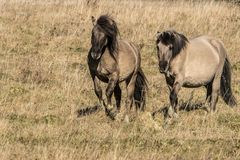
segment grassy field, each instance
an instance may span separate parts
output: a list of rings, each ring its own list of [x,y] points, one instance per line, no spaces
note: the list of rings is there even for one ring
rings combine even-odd
[[[240,102],[240,7],[229,3],[209,1],[140,1],[134,0],[128,1],[106,0],[101,1],[93,0],[84,1],[70,0],[66,1],[46,0],[0,0],[0,160],[19,159],[56,159],[60,160],[73,159],[166,159],[240,159],[240,107],[230,108],[220,99],[217,105],[217,112],[211,116],[201,109],[179,111],[179,116],[168,128],[163,128],[163,114],[157,114],[154,121],[150,115],[154,111],[162,108],[169,103],[168,98],[169,93],[163,76],[158,72],[155,45],[155,32],[170,29],[174,29],[190,37],[206,34],[220,38],[224,43],[228,51],[233,73],[233,88],[236,98]],[[103,111],[85,117],[77,118],[76,110],[98,104],[98,100],[94,93],[93,86],[87,66],[87,53],[90,46],[90,38],[92,26],[91,15],[97,16],[108,13],[117,21],[122,38],[144,45],[141,51],[142,59],[142,67],[149,81],[149,91],[146,112],[141,114],[135,121],[128,124],[112,121],[106,117]],[[189,102],[191,106],[203,102],[205,98],[205,92],[204,88],[194,89],[183,89],[180,93],[180,103]],[[126,92],[123,84],[124,96]]]

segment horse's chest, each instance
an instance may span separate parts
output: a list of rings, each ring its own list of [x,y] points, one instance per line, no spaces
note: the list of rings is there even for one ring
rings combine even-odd
[[[99,76],[107,77],[110,73],[107,67],[103,66],[100,64],[98,66],[97,64],[96,71]]]
[[[111,73],[115,72],[113,71],[114,69],[111,64],[106,63],[101,61],[97,62],[99,63],[96,63],[90,67],[92,71],[93,72],[94,72],[97,77],[101,80],[105,82],[109,81],[108,80],[109,75],[111,75]]]

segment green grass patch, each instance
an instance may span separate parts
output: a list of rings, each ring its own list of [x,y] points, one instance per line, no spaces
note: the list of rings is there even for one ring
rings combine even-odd
[[[239,132],[240,130],[240,115],[233,115],[229,113],[225,113],[227,114],[223,114],[219,115],[217,120],[219,125],[222,125],[226,127],[231,129],[232,130],[236,132]]]
[[[64,122],[65,121],[58,116],[54,115],[46,115],[42,117],[37,118],[33,117],[29,117],[29,116],[23,114],[21,115],[14,113],[7,115],[6,118],[7,120],[8,118],[9,122],[14,124],[27,126],[32,125],[43,124],[58,125],[62,125]]]

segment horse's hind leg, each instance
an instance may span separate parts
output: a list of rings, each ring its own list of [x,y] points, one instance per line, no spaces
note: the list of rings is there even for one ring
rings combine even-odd
[[[120,109],[121,101],[121,89],[119,85],[119,83],[117,83],[114,89],[114,95],[116,102],[117,111],[121,110]]]
[[[133,75],[130,80],[128,80],[126,81],[127,87],[127,97],[125,105],[126,109],[125,107],[125,121],[128,122],[129,122],[129,118],[130,110],[132,107],[133,103],[133,99],[135,88],[135,86],[137,75],[138,74],[134,75]]]
[[[210,106],[211,112],[214,112],[216,109],[216,102],[217,104],[220,88],[220,77],[217,76],[213,81],[212,86],[211,102]]]
[[[211,104],[212,94],[212,82],[208,83],[210,84],[205,85],[206,90],[207,90],[205,102],[205,108],[204,108],[208,113],[209,111],[209,104]]]
[[[209,84],[205,86],[207,90],[206,101],[207,102],[209,102],[207,103],[211,102],[212,86],[212,83],[209,83]]]

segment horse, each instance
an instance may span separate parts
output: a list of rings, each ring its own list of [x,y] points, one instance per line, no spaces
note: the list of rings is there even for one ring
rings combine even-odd
[[[88,53],[88,64],[92,80],[93,80],[95,93],[98,98],[100,103],[104,108],[106,113],[113,109],[111,100],[113,93],[116,101],[116,112],[122,114],[121,120],[126,119],[124,120],[129,121],[129,114],[134,101],[137,109],[136,110],[144,111],[146,102],[146,95],[148,86],[146,77],[141,67],[141,62],[140,51],[138,47],[133,43],[119,38],[119,31],[116,22],[108,15],[101,15],[97,20],[92,15],[92,22],[93,26],[91,38],[91,47]],[[125,111],[124,113],[120,110],[121,106],[121,89],[119,83],[126,82],[127,96],[125,106]],[[107,83],[106,93],[107,102],[104,101],[100,84],[100,82]],[[112,118],[115,119],[116,117]]]
[[[231,83],[231,65],[228,58],[226,49],[221,41],[215,38],[208,36],[204,35],[189,39],[185,36],[173,30],[168,30],[163,32],[157,32],[157,38],[156,42],[159,70],[161,74],[164,74],[166,81],[168,87],[170,91],[170,107],[168,108],[167,117],[173,117],[177,116],[178,104],[178,94],[181,88],[181,87],[190,88],[195,88],[203,86],[206,88],[207,92],[205,104],[206,103],[210,104],[210,112],[212,113],[216,111],[216,102],[217,104],[219,93],[226,104],[232,107],[237,105],[236,100],[232,92]]]

